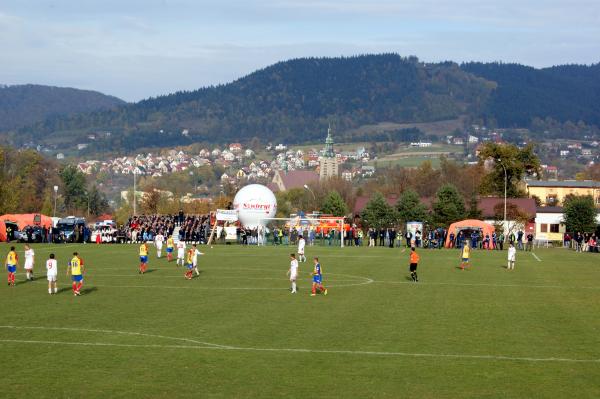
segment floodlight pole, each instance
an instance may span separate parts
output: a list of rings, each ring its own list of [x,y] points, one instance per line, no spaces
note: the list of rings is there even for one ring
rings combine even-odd
[[[501,159],[499,159],[498,162],[503,168],[504,172],[504,213],[503,218],[504,216],[503,225],[503,231],[505,232],[507,220],[507,170],[503,163]]]
[[[54,192],[54,202],[53,217],[56,217],[56,210],[57,198],[58,186],[56,185],[53,186]]]
[[[135,168],[133,171],[133,214],[135,217],[136,213],[136,175]]]

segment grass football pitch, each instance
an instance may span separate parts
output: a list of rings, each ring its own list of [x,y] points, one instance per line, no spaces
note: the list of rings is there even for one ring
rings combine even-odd
[[[516,271],[505,270],[506,252],[473,251],[471,271],[458,270],[459,252],[454,250],[420,250],[419,284],[408,279],[408,252],[400,249],[307,247],[307,262],[300,265],[299,294],[291,295],[286,274],[292,247],[249,247],[229,246],[201,247],[200,277],[185,281],[182,268],[156,257],[152,246],[148,274],[138,275],[137,245],[36,245],[36,281],[26,283],[21,261],[16,287],[0,286],[0,376],[2,389],[0,397],[14,398],[77,397],[84,398],[161,397],[267,398],[600,398],[600,255],[580,254],[562,249],[539,249],[533,254],[518,251]],[[74,297],[65,274],[67,262],[75,249],[82,255],[87,269],[82,297]],[[329,295],[310,297],[310,272],[312,256],[320,256]],[[51,250],[59,260],[59,295],[47,295],[44,265]],[[1,244],[2,257],[9,247]],[[18,246],[19,257],[23,258],[22,245]]]

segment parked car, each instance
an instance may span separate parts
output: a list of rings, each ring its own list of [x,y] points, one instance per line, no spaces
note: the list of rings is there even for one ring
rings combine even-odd
[[[19,231],[15,231],[14,238],[20,242],[25,243],[38,243],[43,241],[43,229],[38,226],[27,226]]]
[[[85,219],[71,216],[66,218],[60,219],[56,226],[61,241],[70,242],[74,242],[75,238],[75,234],[74,233],[76,228],[79,229],[85,227]],[[81,242],[84,237],[80,237]]]

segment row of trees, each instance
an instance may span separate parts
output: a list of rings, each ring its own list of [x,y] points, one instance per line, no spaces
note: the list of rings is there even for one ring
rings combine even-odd
[[[6,147],[0,147],[0,214],[13,213],[42,213],[51,216],[54,212],[56,202],[56,214],[91,215],[99,215],[109,209],[109,204],[105,197],[96,186],[87,182],[85,177],[75,166],[69,165],[61,168],[59,164],[42,156],[34,150],[17,150]],[[54,185],[59,188],[58,193],[54,193]]]
[[[480,217],[480,212],[475,204],[468,209],[465,205],[465,201],[456,187],[449,183],[439,188],[432,203],[431,210],[423,203],[417,193],[410,189],[403,192],[395,205],[389,205],[382,193],[375,193],[365,207],[361,214],[362,221],[370,227],[379,228],[393,226],[412,221],[419,221],[442,227],[446,227],[453,222],[469,217],[474,218]]]

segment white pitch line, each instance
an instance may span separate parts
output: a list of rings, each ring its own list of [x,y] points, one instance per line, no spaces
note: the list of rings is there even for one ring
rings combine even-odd
[[[475,360],[510,361],[539,362],[558,362],[581,363],[600,363],[600,359],[577,359],[554,357],[545,358],[525,357],[518,357],[498,355],[479,355],[457,354],[448,354],[397,352],[367,351],[337,350],[322,350],[291,348],[259,348],[247,347],[213,346],[171,345],[145,344],[125,344],[94,342],[73,342],[11,339],[0,339],[0,342],[9,343],[39,344],[52,345],[82,346],[105,347],[127,347],[171,349],[186,349],[240,351],[267,352],[283,352],[321,354],[333,354],[367,356],[430,358],[470,359]]]
[[[534,253],[532,251],[531,253],[535,259],[539,262],[543,261]]]
[[[151,334],[145,333],[121,331],[117,330],[90,329],[84,328],[56,327],[25,326],[0,325],[0,329],[31,330],[48,330],[71,331],[87,332],[117,335],[123,335],[140,336],[145,337],[179,341],[221,348],[229,348],[226,346],[199,341],[193,339],[173,337]]]

